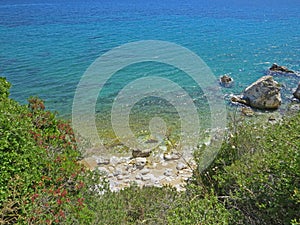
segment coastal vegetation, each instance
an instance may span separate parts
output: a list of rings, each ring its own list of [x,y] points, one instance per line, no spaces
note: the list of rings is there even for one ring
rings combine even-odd
[[[73,131],[69,122],[58,119],[54,113],[46,110],[43,101],[36,97],[30,98],[27,105],[21,105],[9,97],[10,83],[1,77],[0,82],[0,224],[271,224],[300,224],[300,113],[285,114],[282,120],[274,124],[263,120],[247,119],[232,113],[228,131],[218,155],[210,166],[203,171],[195,170],[192,179],[187,183],[185,192],[177,192],[174,188],[167,186],[162,188],[154,187],[139,188],[135,184],[118,192],[111,192],[107,181],[96,171],[90,171],[78,162],[82,159],[81,152],[76,143]],[[195,161],[200,157],[205,144],[195,153]]]

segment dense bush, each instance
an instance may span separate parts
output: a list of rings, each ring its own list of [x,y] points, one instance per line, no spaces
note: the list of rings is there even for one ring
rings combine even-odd
[[[92,175],[77,163],[80,155],[76,149],[76,144],[73,132],[69,124],[63,121],[57,119],[53,113],[46,111],[43,101],[37,98],[30,98],[28,106],[22,106],[13,100],[8,98],[10,85],[3,77],[0,81],[0,132],[0,224],[52,224],[61,222],[65,224],[73,224],[77,221],[90,221],[91,217],[91,213],[87,207],[84,195],[88,193],[91,179],[87,178]]]
[[[299,221],[300,215],[300,200],[299,196],[300,184],[300,113],[290,117],[286,117],[281,123],[273,124],[256,123],[252,121],[247,121],[237,122],[230,131],[229,138],[223,145],[222,148],[214,162],[206,171],[196,176],[198,183],[207,188],[214,188],[216,194],[221,198],[228,209],[234,209],[243,215],[243,224],[289,224],[293,221]]]
[[[94,224],[166,224],[167,220],[167,211],[171,208],[178,197],[178,193],[173,189],[169,187],[160,188],[156,187],[145,187],[141,189],[135,185],[132,186],[123,190],[119,192],[108,192],[102,196],[99,196],[96,202],[94,202],[95,206],[97,220],[94,221]]]
[[[168,215],[168,224],[176,224],[180,225],[183,224],[187,225],[192,224],[211,225],[212,224],[219,225],[223,225],[232,224],[236,218],[234,218],[234,214],[235,215],[239,216],[233,211],[228,210],[218,199],[216,195],[212,192],[207,193],[203,196],[196,194],[199,192],[198,187],[194,186],[188,187],[195,193],[191,195],[182,194],[180,199],[179,197],[173,207],[169,210]]]

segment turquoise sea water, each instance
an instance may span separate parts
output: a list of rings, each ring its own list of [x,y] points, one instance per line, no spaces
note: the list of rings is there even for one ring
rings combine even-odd
[[[293,70],[300,71],[300,0],[286,0],[226,1],[216,0],[212,1],[192,0],[177,1],[173,0],[167,1],[151,0],[147,1],[137,0],[66,1],[34,0],[30,1],[2,0],[0,4],[0,76],[5,76],[12,83],[11,96],[20,102],[25,104],[27,97],[38,95],[46,101],[46,105],[50,110],[58,111],[61,116],[70,118],[73,99],[77,84],[87,68],[96,58],[113,48],[126,43],[143,40],[160,40],[172,42],[190,49],[203,59],[217,77],[223,74],[230,74],[235,80],[235,86],[231,89],[223,89],[224,93],[239,93],[248,85],[263,75],[273,62],[286,66]],[[122,69],[111,80],[98,100],[97,112],[101,112],[101,107],[110,105],[119,91],[130,81],[150,74],[170,78],[188,90],[193,99],[202,99],[201,90],[193,89],[195,84],[190,80],[178,69],[156,63],[142,63]],[[276,77],[290,91],[300,79],[292,77],[284,78]]]

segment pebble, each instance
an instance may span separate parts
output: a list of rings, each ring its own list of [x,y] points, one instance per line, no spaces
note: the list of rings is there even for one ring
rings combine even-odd
[[[144,182],[145,181],[151,180],[151,177],[147,175],[146,176],[142,176],[141,178]]]
[[[106,174],[105,175],[109,174],[109,170],[104,167],[98,167],[99,172]]]
[[[122,174],[122,170],[120,169],[116,169],[113,174],[115,176],[121,175]]]
[[[177,170],[182,170],[188,168],[187,165],[181,162],[179,162],[176,167]]]
[[[139,180],[143,179],[142,178],[141,174],[137,174],[135,177],[135,179]]]
[[[118,175],[117,178],[117,180],[123,180],[123,176],[122,175]]]
[[[110,164],[110,159],[103,158],[101,157],[97,157],[96,159],[96,163],[99,165],[106,165]]]
[[[122,175],[128,175],[130,173],[128,171],[124,171],[123,170]]]
[[[159,149],[163,151],[167,151],[167,146],[159,146]]]
[[[139,157],[135,159],[135,163],[134,163],[137,168],[139,169],[143,169],[146,164],[147,160],[146,158]]]
[[[110,159],[110,164],[115,165],[119,164],[120,162],[120,158],[116,157],[117,156],[112,156]]]
[[[146,168],[143,169],[139,172],[143,175],[144,175],[150,172],[150,170]]]
[[[126,179],[122,182],[126,183],[130,183],[132,181],[130,179]]]
[[[164,154],[163,158],[164,156],[164,160],[168,161],[172,160],[176,160],[180,159],[180,155],[173,153],[169,154]]]
[[[172,174],[173,170],[168,168],[168,169],[165,170],[164,175],[170,177],[168,176],[172,176]]]

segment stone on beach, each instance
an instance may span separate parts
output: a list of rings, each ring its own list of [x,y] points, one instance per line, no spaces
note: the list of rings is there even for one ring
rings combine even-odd
[[[164,160],[168,161],[172,160],[176,160],[180,159],[181,156],[179,154],[173,153],[165,153],[163,156]]]
[[[96,163],[99,165],[108,165],[110,163],[110,159],[105,158],[101,157],[97,157],[96,159]]]
[[[141,157],[149,157],[151,153],[151,150],[147,149],[148,150],[133,149],[132,151],[132,155],[134,158]]]
[[[179,162],[176,167],[177,170],[182,170],[188,168],[187,165],[181,162]]]
[[[135,158],[135,161],[134,159],[133,164],[137,167],[135,168],[142,169],[145,167],[145,166],[147,162],[147,159],[146,158],[138,157],[139,158]]]

